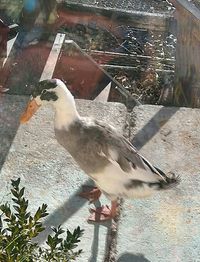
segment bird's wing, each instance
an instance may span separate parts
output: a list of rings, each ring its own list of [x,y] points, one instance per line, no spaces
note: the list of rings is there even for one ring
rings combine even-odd
[[[133,145],[122,135],[118,134],[118,132],[112,127],[106,124],[99,121],[95,121],[95,128],[97,129],[97,133],[101,134],[100,137],[99,141],[101,150],[105,156],[113,161],[117,162],[122,170],[125,171],[129,171],[131,167],[132,168],[140,168],[150,172],[151,173],[159,177],[158,179],[166,180],[165,179],[166,175],[161,171],[153,166],[149,161],[139,154],[139,153]]]

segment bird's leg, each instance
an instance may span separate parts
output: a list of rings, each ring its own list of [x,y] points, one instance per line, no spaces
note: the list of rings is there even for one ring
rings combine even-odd
[[[101,191],[96,187],[88,186],[83,186],[83,192],[80,193],[79,196],[87,199],[91,202],[89,203],[92,203],[98,200],[101,195]]]
[[[91,213],[91,214],[88,219],[90,221],[96,222],[105,221],[109,220],[115,217],[117,213],[117,207],[118,205],[116,200],[111,202],[111,208],[110,208],[106,205],[107,206],[102,206],[98,208],[92,209],[90,209]]]

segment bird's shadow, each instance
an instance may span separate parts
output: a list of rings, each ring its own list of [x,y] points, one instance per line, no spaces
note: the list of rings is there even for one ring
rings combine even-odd
[[[56,227],[63,224],[79,210],[82,206],[88,202],[87,200],[78,196],[80,192],[79,188],[73,195],[62,204],[63,205],[52,212],[54,213],[49,214],[47,218],[45,219],[43,224],[45,227],[45,231],[41,232],[40,234],[34,241],[41,245],[42,244],[46,241],[48,235],[52,233],[51,227],[53,226]],[[100,227],[103,226],[107,228],[107,233],[105,247],[105,251],[109,245],[108,241],[109,237],[108,238],[111,226],[111,221],[107,221],[107,222],[98,223],[88,222],[89,224],[93,224],[94,228],[93,239],[92,238],[91,251],[91,255],[89,259],[88,258],[88,262],[97,262],[99,249],[99,235]],[[94,183],[89,179],[81,186],[86,186],[91,185]],[[95,208],[96,207],[102,206],[99,200],[94,203]],[[84,216],[83,218],[79,218],[82,219],[86,219]]]
[[[136,254],[128,253],[129,252],[122,254],[117,260],[117,262],[151,262],[151,261],[145,258],[143,254]]]

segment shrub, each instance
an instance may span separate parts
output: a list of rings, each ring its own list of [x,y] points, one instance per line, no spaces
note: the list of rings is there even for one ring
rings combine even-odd
[[[20,177],[16,180],[11,180],[12,189],[11,190],[13,204],[11,208],[7,203],[0,206],[2,213],[0,216],[0,262],[28,262],[57,261],[62,262],[74,260],[78,257],[83,250],[73,251],[77,246],[83,233],[79,226],[72,232],[68,230],[65,238],[60,237],[64,232],[60,225],[58,228],[52,228],[53,233],[52,235],[48,235],[45,247],[40,247],[37,243],[33,243],[31,240],[40,234],[45,229],[41,220],[48,215],[47,210],[47,205],[45,204],[38,208],[36,212],[33,216],[27,211],[29,202],[25,199],[24,194],[25,187],[19,189]]]

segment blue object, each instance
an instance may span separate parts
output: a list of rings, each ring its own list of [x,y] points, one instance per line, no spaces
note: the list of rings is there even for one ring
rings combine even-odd
[[[24,9],[28,12],[33,12],[36,8],[38,4],[38,0],[25,0],[24,3]]]

